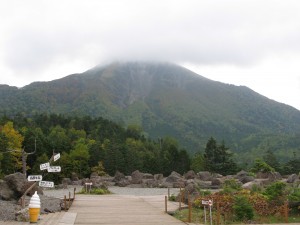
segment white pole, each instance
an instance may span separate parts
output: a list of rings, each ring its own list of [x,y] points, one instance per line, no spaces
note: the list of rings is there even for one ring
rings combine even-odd
[[[210,210],[210,225],[212,225],[212,216],[211,205],[209,206]]]
[[[205,225],[207,221],[206,216],[206,206],[204,204],[204,223]]]

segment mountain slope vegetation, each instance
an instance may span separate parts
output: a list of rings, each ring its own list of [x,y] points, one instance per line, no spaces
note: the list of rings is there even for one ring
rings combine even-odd
[[[152,138],[160,138],[166,136],[172,136],[180,141],[181,145],[191,152],[196,152],[203,149],[206,142],[210,137],[215,137],[219,140],[224,140],[231,150],[242,155],[250,152],[254,155],[259,155],[263,151],[270,149],[287,158],[292,157],[292,152],[299,151],[300,119],[300,112],[294,108],[269,99],[243,86],[236,86],[210,80],[184,68],[173,64],[165,63],[141,62],[130,62],[128,63],[114,63],[104,66],[99,66],[80,74],[75,74],[56,80],[48,82],[36,82],[19,89],[5,85],[0,86],[0,114],[5,115],[14,115],[18,113],[29,116],[38,113],[51,113],[82,116],[103,117],[123,125],[135,124],[141,126],[147,135]]]

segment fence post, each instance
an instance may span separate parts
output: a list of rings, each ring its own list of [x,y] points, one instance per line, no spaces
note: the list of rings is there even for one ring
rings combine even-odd
[[[69,191],[69,197],[68,206],[68,210],[70,208],[71,204],[71,193]]]
[[[286,201],[284,205],[284,211],[285,223],[288,223],[288,212],[289,210],[288,205],[288,201]]]
[[[74,187],[73,199],[75,200],[76,187],[75,189]]]
[[[188,218],[188,222],[191,223],[192,217],[192,207],[190,198],[190,194],[188,192],[188,207],[189,211]]]
[[[179,197],[179,210],[181,210],[181,196],[182,194],[180,190]]]
[[[217,222],[216,220],[217,224],[218,225],[220,224],[220,207],[219,200],[217,200]]]
[[[165,196],[165,213],[167,213],[167,196]]]
[[[64,195],[64,206],[66,212],[67,210],[67,206],[66,199],[66,195]]]

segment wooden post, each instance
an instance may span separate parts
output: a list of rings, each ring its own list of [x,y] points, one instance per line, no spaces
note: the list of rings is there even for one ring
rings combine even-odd
[[[75,200],[76,188],[74,188],[73,196],[73,200]]]
[[[64,208],[66,212],[67,210],[67,206],[66,199],[66,195],[64,195]]]
[[[179,210],[181,210],[181,196],[182,194],[180,190],[179,197]]]
[[[288,223],[288,212],[289,210],[288,205],[288,201],[286,201],[284,205],[284,211],[285,223]]]
[[[217,225],[220,225],[220,207],[219,200],[217,200],[217,222],[216,220]]]
[[[168,188],[168,199],[170,199],[170,188]]]
[[[188,192],[188,207],[189,211],[188,218],[188,222],[191,223],[192,217],[192,207],[190,199],[190,195]]]
[[[68,206],[68,210],[70,208],[71,204],[71,193],[69,191],[69,197]]]
[[[167,213],[167,196],[165,196],[165,213]]]

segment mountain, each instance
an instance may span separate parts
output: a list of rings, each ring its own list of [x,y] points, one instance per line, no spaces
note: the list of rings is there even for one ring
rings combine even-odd
[[[66,77],[48,82],[36,82],[19,89],[15,87],[4,85],[0,86],[0,114],[13,115],[19,113],[30,115],[43,112],[76,115],[89,115],[93,117],[101,116],[125,125],[130,124],[140,125],[151,138],[161,138],[165,136],[173,136],[192,153],[203,149],[208,139],[212,136],[219,141],[224,140],[226,145],[242,155],[250,152],[253,156],[261,154],[262,150],[272,149],[284,158],[295,151],[299,151],[300,117],[300,112],[294,108],[269,99],[244,86],[236,86],[210,80],[180,66],[168,63],[135,62],[127,63],[114,63],[104,66],[99,66],[80,74],[73,74]]]

